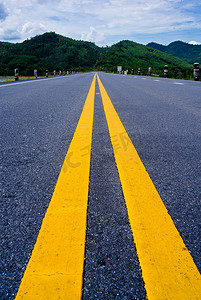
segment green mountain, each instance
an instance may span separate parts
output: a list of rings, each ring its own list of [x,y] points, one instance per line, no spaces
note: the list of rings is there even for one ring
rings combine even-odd
[[[161,51],[165,53],[170,54],[179,58],[189,63],[190,64],[194,64],[192,63],[199,62],[201,65],[201,45],[193,45],[180,41],[176,41],[171,43],[167,46],[155,43],[149,43],[147,46]]]
[[[122,66],[124,70],[129,70],[133,69],[137,74],[137,69],[141,68],[143,73],[147,74],[148,67],[152,67],[153,73],[163,76],[164,65],[168,64],[171,77],[188,77],[192,70],[192,66],[180,59],[155,49],[129,41],[122,41],[110,47],[97,47],[94,43],[74,40],[70,38],[64,37],[53,32],[49,32],[32,38],[21,43],[16,44],[0,42],[0,75],[13,75],[14,68],[19,68],[21,75],[33,75],[33,70],[37,68],[39,76],[44,74],[46,69],[52,72],[54,70],[62,70],[88,71],[93,70],[116,71],[118,64]]]
[[[162,74],[164,69],[164,65],[168,64],[170,71],[175,70],[182,70],[186,69],[187,70],[192,69],[192,66],[182,60],[160,51],[137,43],[130,41],[122,41],[108,48],[104,49],[104,53],[97,63],[98,69],[108,70],[111,71],[116,70],[116,66],[121,65],[123,66],[124,70],[129,69],[130,71],[133,67],[136,73],[138,68],[142,69],[143,73],[147,74],[148,67],[152,67],[152,71]]]
[[[78,41],[50,32],[35,37],[25,41],[22,43],[13,44],[9,43],[0,43],[0,74],[13,74],[13,71],[16,67],[20,69],[20,73],[26,75],[33,74],[33,69],[38,69],[38,73],[44,73],[46,68],[52,71],[55,69],[58,70],[74,70],[78,69],[80,70],[91,69],[96,63],[96,61],[99,56],[101,51],[99,47],[89,42]]]

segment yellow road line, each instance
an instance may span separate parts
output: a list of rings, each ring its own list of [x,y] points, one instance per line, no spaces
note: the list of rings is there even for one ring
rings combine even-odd
[[[196,299],[201,299],[201,276],[193,260],[160,197],[137,153],[122,123],[117,114],[105,89],[98,76],[98,81],[113,148],[124,195],[128,211],[129,218],[137,250],[148,299],[158,299],[162,300],[167,299],[185,300]]]
[[[80,299],[82,292],[82,284],[85,244],[86,226],[86,217],[87,209],[91,150],[93,122],[96,74],[92,82],[82,113],[67,154],[58,179],[51,201],[45,216],[31,257],[20,286],[16,299],[72,299]]]

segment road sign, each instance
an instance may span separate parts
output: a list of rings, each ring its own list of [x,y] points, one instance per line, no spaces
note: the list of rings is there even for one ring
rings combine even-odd
[[[117,72],[122,72],[122,66],[117,66]]]

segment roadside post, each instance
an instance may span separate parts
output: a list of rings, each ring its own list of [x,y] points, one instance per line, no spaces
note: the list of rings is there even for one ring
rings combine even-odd
[[[37,79],[37,69],[34,69],[34,78]]]
[[[56,70],[53,71],[54,76],[56,76]]]
[[[14,71],[15,75],[15,81],[18,81],[19,79],[19,69],[17,67]]]
[[[164,77],[167,78],[168,76],[168,65],[165,65],[164,68]]]
[[[49,72],[50,71],[46,70],[46,79],[49,75]]]
[[[138,75],[141,75],[141,70],[142,69],[138,68]]]
[[[148,71],[149,76],[153,75],[152,74],[152,68],[150,67],[149,66]]]
[[[199,63],[194,63],[193,67],[194,65],[194,81],[199,81]]]
[[[59,76],[61,76],[61,69],[59,72]]]

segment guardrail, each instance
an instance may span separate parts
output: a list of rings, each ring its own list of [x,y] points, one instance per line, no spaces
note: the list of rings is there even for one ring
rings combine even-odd
[[[41,76],[42,75],[38,75],[38,73],[37,69],[34,69],[33,72],[33,76],[26,76],[20,75],[20,72],[18,68],[14,69],[14,76],[0,76],[0,82],[6,82],[22,80],[37,79],[52,77],[61,76],[63,76],[77,74],[80,72],[70,71],[58,71],[54,70],[53,72],[49,72],[47,69],[45,72],[46,73]]]
[[[136,72],[134,72],[134,68],[133,68],[130,70],[127,69],[126,72],[124,69],[123,71],[123,67],[118,66],[117,69],[117,73],[120,74],[129,75],[127,74],[136,75],[142,75],[155,76],[159,77],[160,75],[152,73],[152,67],[149,67],[147,71],[144,71],[144,70],[140,68],[136,68]],[[193,73],[190,74],[192,74],[195,81],[199,81],[200,76],[199,75],[200,71],[199,67],[199,63],[194,63],[193,66]],[[170,73],[168,65],[165,65],[164,67],[163,74],[164,78],[168,78]],[[118,70],[120,70],[121,68],[121,71]]]

